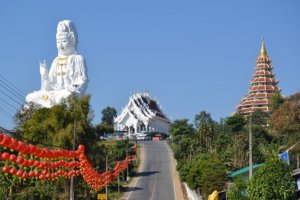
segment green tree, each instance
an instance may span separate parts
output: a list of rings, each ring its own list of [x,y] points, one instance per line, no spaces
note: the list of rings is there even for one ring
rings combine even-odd
[[[295,183],[291,175],[291,170],[287,163],[282,161],[277,157],[272,157],[268,159],[265,163],[254,175],[249,184],[248,188],[249,200],[255,200],[259,199],[262,200],[287,200],[292,199],[295,191]]]
[[[14,117],[14,121],[17,127],[21,126],[24,122],[31,118],[33,113],[39,109],[42,108],[38,105],[33,103],[34,102],[29,102],[21,107],[17,112]]]
[[[261,153],[259,146],[262,144],[267,144],[272,142],[273,141],[273,137],[269,134],[267,123],[269,115],[269,113],[261,111],[262,110],[257,110],[253,112],[251,117],[252,139],[253,162],[256,163],[260,163],[264,162],[264,158],[262,154]],[[249,131],[248,129],[247,132],[249,135]],[[249,125],[248,128],[249,129]]]
[[[196,129],[197,129],[203,125],[207,125],[215,123],[214,122],[211,117],[211,114],[205,111],[201,111],[198,115],[197,113],[194,120],[194,122]]]
[[[245,122],[244,116],[240,114],[235,114],[235,115],[228,117],[225,122],[230,128],[232,132],[238,132],[242,131],[243,128],[246,123]]]
[[[219,133],[216,138],[214,142],[214,146],[215,150],[218,155],[218,156],[222,161],[228,170],[230,170],[232,166],[231,159],[232,154],[230,146],[231,148],[232,144],[232,135],[224,133]]]
[[[186,178],[189,187],[198,191],[200,190],[202,194],[207,197],[210,194],[215,190],[221,191],[224,188],[226,171],[225,167],[223,163],[218,157],[216,154],[203,154],[203,153],[198,156],[189,164],[188,163],[189,168],[189,172]]]
[[[200,148],[200,146],[208,152],[211,152],[212,150],[212,145],[214,137],[214,126],[215,122],[212,119],[210,113],[209,113],[205,111],[201,111],[200,113],[195,116],[195,121],[194,119],[195,126],[197,130],[197,133],[199,137],[199,141],[198,142]]]
[[[277,110],[284,102],[285,101],[280,92],[281,91],[277,91],[272,95],[271,100],[271,111],[273,112]]]
[[[170,126],[170,130],[169,130],[172,135],[172,137],[175,137],[181,135],[190,135],[194,133],[194,130],[193,125],[188,123],[188,119],[182,119],[180,120],[175,120]]]
[[[103,134],[106,133],[113,133],[114,131],[114,130],[113,126],[104,124],[98,124],[97,126],[96,124],[95,130],[98,137],[101,136],[105,135]]]
[[[248,200],[248,198],[246,194],[247,187],[247,183],[242,179],[240,178],[238,178],[234,180],[233,184],[230,188],[228,192],[228,198],[231,200]]]
[[[180,162],[181,160],[185,160],[191,157],[191,153],[192,151],[194,156],[195,151],[192,150],[193,145],[195,141],[193,140],[194,136],[194,132],[195,132],[192,124],[189,124],[187,119],[183,119],[181,120],[175,120],[170,126],[170,132],[172,136],[172,146],[174,153],[175,158]]]
[[[95,160],[101,160],[102,155],[96,154],[101,151],[95,151],[97,145],[95,142],[96,137],[95,136],[94,129],[91,124],[90,111],[89,96],[85,96],[80,99],[73,95],[71,95],[70,97],[61,103],[50,108],[44,108],[28,110],[24,109],[24,112],[31,112],[27,115],[23,113],[25,117],[30,115],[30,118],[26,118],[22,117],[18,120],[19,124],[18,129],[22,140],[27,143],[31,143],[41,147],[52,149],[62,148],[72,150],[74,140],[76,148],[79,144],[84,144],[86,147],[86,154],[95,168]],[[49,199],[46,195],[53,193],[58,194],[57,190],[62,192],[58,195],[58,199],[65,199],[68,195],[68,186],[70,181],[67,179],[59,179],[52,181],[50,187],[46,187],[48,183],[46,181],[45,189],[38,193],[34,188],[37,185],[26,185],[26,183],[21,183],[14,189],[16,194],[17,192],[21,199],[23,199],[28,195],[35,193],[38,199]],[[88,190],[80,190],[81,194],[78,195],[86,196],[90,194],[90,189]],[[83,180],[81,177],[75,177],[75,184]],[[84,181],[83,184],[78,185],[76,189],[86,187],[86,183]],[[74,139],[74,130],[76,134]],[[81,193],[87,193],[84,195]]]
[[[251,119],[252,117],[251,121],[252,119],[251,123],[252,121],[252,126],[266,126],[267,124],[267,122],[269,115],[267,112],[263,112],[262,110],[255,110],[252,114]]]
[[[247,133],[244,132],[244,127],[246,123],[243,115],[239,114],[236,114],[227,118],[226,118],[225,122],[226,124],[229,128],[232,134],[231,133],[232,137],[231,139],[232,141],[229,150],[231,157],[231,163],[232,167],[236,169],[240,169],[247,165],[248,161],[248,157],[247,153],[248,149],[248,138]]]
[[[289,134],[292,134],[296,132],[300,132],[300,93],[296,93],[288,98],[287,99],[283,104],[281,104],[277,110],[273,112],[269,119],[269,123],[272,129],[274,134],[278,137],[283,136],[289,136]]]
[[[115,108],[107,106],[107,107],[103,109],[101,113],[102,113],[102,119],[101,117],[102,123],[103,124],[109,125],[113,126],[114,122],[114,117],[118,116],[117,115],[117,112]]]
[[[75,142],[76,144],[83,143],[84,145],[84,140],[89,139],[95,139],[94,131],[90,123],[91,119],[89,118],[90,108],[89,102],[90,96],[85,96],[81,99],[79,99],[75,96],[71,95],[66,102],[56,105],[51,108],[44,108],[38,109],[31,114],[31,118],[21,123],[18,129],[22,137],[27,139],[31,143],[41,146],[48,146],[66,148],[71,149],[74,138],[73,137],[74,126],[75,128],[76,135]]]
[[[193,151],[193,147],[194,141],[192,138],[188,137],[181,136],[177,136],[176,138],[180,137],[180,139],[177,143],[173,143],[173,148],[174,156],[177,160],[182,161],[191,160],[191,159],[195,154],[198,151]]]

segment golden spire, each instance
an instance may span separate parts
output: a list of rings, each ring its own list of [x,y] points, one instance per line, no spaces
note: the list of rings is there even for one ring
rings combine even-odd
[[[265,57],[263,58],[268,57],[267,52],[265,48],[264,39],[264,37],[262,37],[262,44],[260,52],[260,56],[258,57]]]

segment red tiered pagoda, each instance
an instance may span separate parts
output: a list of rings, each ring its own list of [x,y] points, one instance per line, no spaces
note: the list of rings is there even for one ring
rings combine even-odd
[[[251,86],[248,95],[242,98],[241,103],[237,107],[237,112],[246,115],[255,111],[256,110],[260,110],[264,112],[270,112],[271,98],[274,93],[280,89],[277,86],[279,81],[275,79],[275,75],[272,71],[273,68],[271,64],[271,58],[268,57],[267,52],[265,48],[264,39],[262,41],[262,45],[259,57],[256,60],[257,64],[256,65],[254,74],[253,78],[250,82]]]

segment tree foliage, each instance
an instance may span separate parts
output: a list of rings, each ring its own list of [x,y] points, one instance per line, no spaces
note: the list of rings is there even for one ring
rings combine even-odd
[[[30,143],[42,147],[53,149],[63,148],[69,150],[73,149],[73,143],[75,138],[75,147],[77,148],[79,144],[85,144],[85,153],[94,169],[101,173],[105,172],[106,155],[108,158],[108,163],[115,167],[116,161],[123,159],[126,153],[131,153],[125,151],[133,145],[127,141],[122,141],[115,144],[105,145],[101,142],[97,140],[95,128],[91,125],[91,113],[89,101],[91,97],[85,96],[80,99],[75,96],[71,96],[61,103],[50,108],[39,108],[34,105],[27,105],[15,116],[18,123],[17,129],[21,140],[26,143]],[[8,199],[9,196],[12,199],[68,199],[69,195],[69,191],[70,179],[61,178],[49,182],[47,181],[43,182],[31,180],[29,183],[16,178],[10,179],[3,174],[0,177],[0,198]],[[74,177],[75,191],[75,199],[90,199],[95,198],[96,194],[93,190],[91,190],[81,176]],[[130,164],[129,171],[133,167]],[[6,188],[12,188],[11,192]],[[105,126],[112,126],[110,125],[102,125]]]
[[[246,194],[247,187],[247,183],[242,179],[240,178],[238,178],[234,180],[233,184],[230,188],[228,192],[228,198],[231,200],[248,200],[248,198]]]
[[[278,107],[278,109],[273,112],[269,119],[269,122],[275,136],[281,136],[285,134],[289,134],[297,132],[300,132],[300,93],[297,93],[289,98],[282,104]]]
[[[114,119],[117,115],[117,112],[115,108],[107,106],[107,107],[103,109],[101,113],[102,113],[101,123],[107,125],[111,125],[112,127],[114,123]]]
[[[202,147],[206,152],[211,152],[212,150],[212,144],[214,136],[215,130],[214,132],[215,123],[212,119],[210,113],[209,113],[205,111],[201,111],[200,113],[195,116],[195,120],[194,121],[197,132],[198,138],[199,136],[198,142],[199,144],[198,145]]]
[[[104,124],[100,124],[96,125],[95,129],[97,136],[103,136],[105,132],[106,133],[113,133],[114,131],[114,130],[113,126]]]
[[[272,95],[271,100],[271,111],[273,112],[277,110],[280,106],[281,105],[284,103],[284,99],[281,94],[280,91],[277,91]]]
[[[280,160],[278,156],[270,159],[266,161],[264,165],[255,173],[249,184],[248,189],[249,199],[252,200],[260,199],[263,200],[268,200],[272,199],[277,200],[284,200],[293,199],[295,188],[295,183],[291,176],[291,171],[287,163]]]
[[[234,171],[248,166],[249,162],[249,144],[250,118],[240,114],[236,114],[218,122],[212,120],[209,112],[201,111],[194,117],[194,124],[190,124],[187,119],[180,120],[176,120],[171,124],[170,131],[172,135],[172,147],[178,163],[177,167],[181,180],[188,183],[189,186],[197,192],[208,195],[215,189],[224,190],[224,178],[218,182],[218,178],[214,177],[214,173],[223,178],[226,171]],[[300,140],[300,92],[282,100],[280,95],[273,99],[274,103],[274,108],[270,114],[259,110],[252,113],[251,118],[252,146],[253,164],[263,163],[271,157],[278,159],[279,147],[288,147]],[[250,195],[261,195],[250,198],[255,199],[288,199],[290,190],[281,186],[273,179],[270,183],[268,177],[259,181],[253,181],[252,185],[261,183],[262,187],[273,187],[268,191],[277,190],[276,196],[265,197],[253,186],[249,187],[254,192]],[[237,182],[231,192],[231,199],[247,199],[246,193],[240,193],[246,189],[246,183]],[[299,154],[297,147],[290,151],[290,158],[296,160],[295,155]],[[285,168],[275,160],[274,162],[284,172],[290,176],[290,170]],[[269,174],[279,169],[270,167],[270,171],[266,170],[257,177]],[[286,176],[281,172],[277,178]],[[219,166],[218,170],[213,166]],[[290,179],[284,178],[282,179],[290,181]],[[291,165],[294,166],[293,162],[291,159]],[[284,198],[279,195],[285,194]],[[270,184],[273,181],[274,185]]]
[[[29,119],[20,123],[18,129],[22,137],[29,141],[30,143],[39,145],[59,147],[68,148],[72,148],[72,144],[74,139],[73,134],[75,130],[76,136],[76,144],[80,143],[84,143],[83,139],[94,139],[95,137],[90,122],[91,119],[88,118],[90,109],[89,101],[90,97],[86,96],[79,100],[76,96],[69,96],[68,101],[60,104],[56,105],[51,108],[41,108],[34,111]]]
[[[185,136],[191,135],[194,131],[193,125],[188,123],[188,119],[183,119],[181,120],[175,120],[172,124],[171,122],[170,128],[169,130],[173,138],[174,137],[181,135],[187,135]]]
[[[213,154],[209,154],[203,153],[205,154],[200,154],[196,157],[189,163],[185,169],[185,170],[188,169],[188,172],[186,176],[186,181],[188,184],[190,188],[201,191],[200,193],[205,194],[203,195],[207,196],[215,190],[221,191],[224,188],[226,171],[223,162],[219,159],[217,155]]]
[[[230,128],[232,132],[237,132],[241,131],[246,123],[245,122],[244,116],[240,114],[236,114],[232,116],[231,116],[226,119],[226,123]]]

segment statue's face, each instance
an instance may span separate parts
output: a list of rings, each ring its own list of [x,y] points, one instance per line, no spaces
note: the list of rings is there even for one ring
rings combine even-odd
[[[70,37],[66,34],[59,34],[61,35],[57,36],[57,47],[59,55],[70,56],[68,55],[74,54],[75,51],[73,43],[71,37]]]

